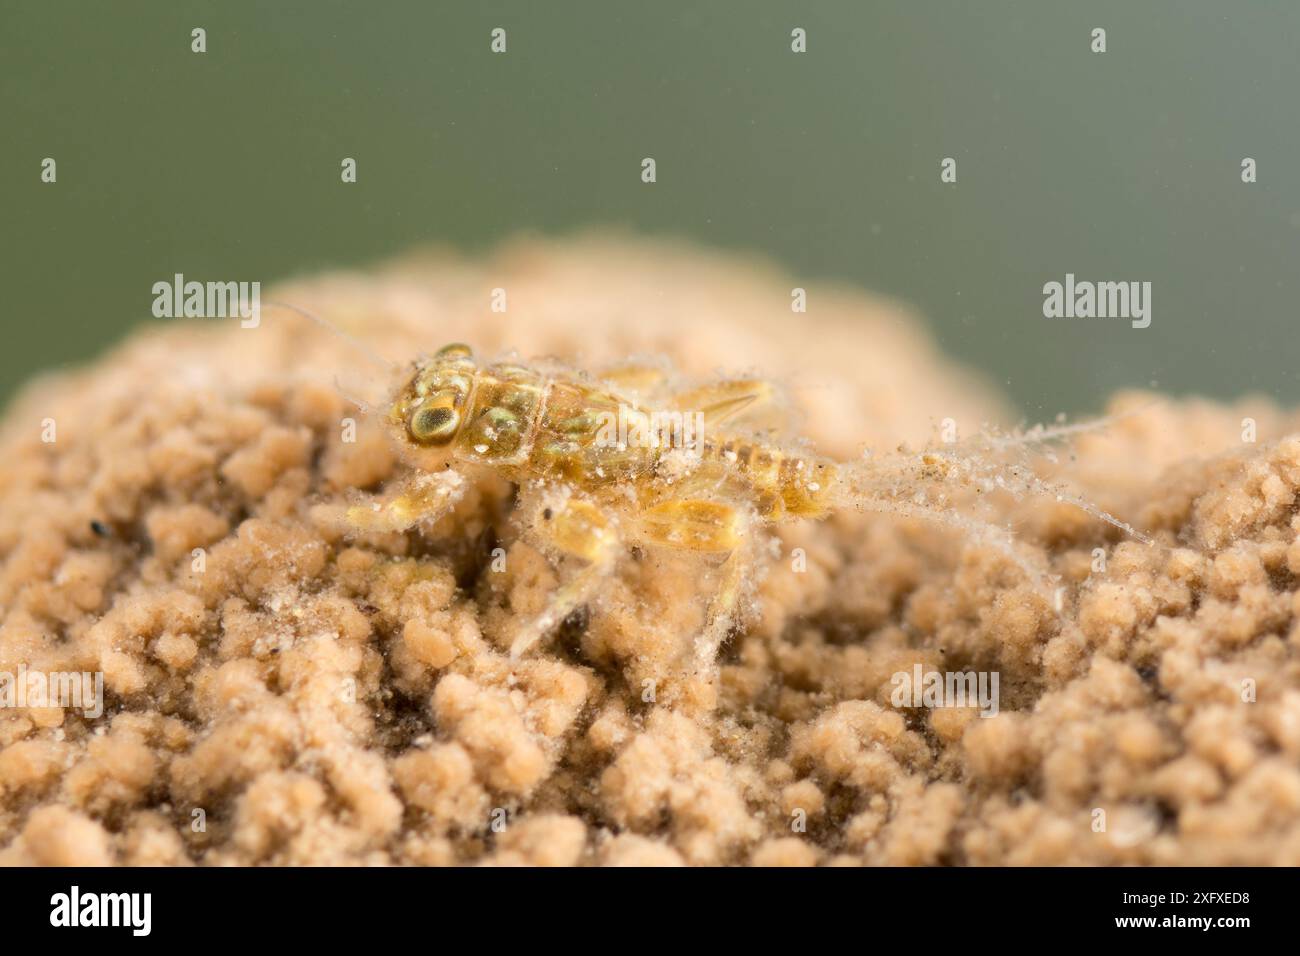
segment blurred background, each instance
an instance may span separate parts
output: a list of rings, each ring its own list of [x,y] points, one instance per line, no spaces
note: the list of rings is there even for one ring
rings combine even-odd
[[[801,281],[844,280],[903,301],[920,313],[947,353],[990,374],[1031,417],[1098,410],[1109,391],[1129,385],[1227,398],[1256,391],[1288,403],[1300,399],[1300,351],[1294,347],[1297,252],[1300,248],[1300,3],[1285,2],[829,2],[534,2],[335,1],[84,2],[0,0],[0,86],[4,347],[0,349],[0,401],[37,371],[90,358],[150,316],[152,284],[180,271],[195,279],[262,281],[379,261],[431,241],[481,251],[522,230],[559,236],[597,224],[769,256]],[[1152,282],[1152,325],[1140,331],[1121,320],[1043,318],[1043,285],[1070,272],[1082,279]],[[507,29],[508,53],[489,52],[491,28]],[[640,160],[656,158],[658,182],[641,184]],[[40,182],[42,158],[57,159],[57,184]],[[340,182],[340,161],[357,159],[357,184]],[[942,158],[957,160],[957,183],[940,183]],[[1258,161],[1258,183],[1241,182],[1242,158]],[[190,52],[192,28],[207,30],[207,53]],[[807,53],[791,53],[792,28],[807,30]],[[1107,53],[1090,52],[1092,28],[1106,29]]]

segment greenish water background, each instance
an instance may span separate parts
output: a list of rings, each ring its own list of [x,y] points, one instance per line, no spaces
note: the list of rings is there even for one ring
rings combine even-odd
[[[483,250],[523,229],[558,235],[600,224],[769,255],[806,280],[840,278],[907,301],[923,314],[946,352],[992,374],[1031,416],[1096,409],[1113,388],[1135,385],[1224,397],[1259,391],[1288,403],[1300,399],[1295,300],[1300,227],[1300,5],[1293,2],[814,2],[273,2],[0,2],[0,235],[4,283],[0,399],[38,370],[89,358],[149,316],[152,284],[179,271],[198,279],[263,279],[373,262],[433,240]],[[1116,320],[1045,320],[1041,287],[1069,272],[1083,278],[1153,282],[1153,325],[1142,331]],[[358,158],[359,183],[339,183],[341,157]],[[489,53],[489,30],[508,29],[509,53]],[[957,158],[958,184],[939,183],[939,160]],[[658,159],[658,183],[640,184],[641,157]],[[809,53],[790,53],[791,27],[808,30]],[[1258,159],[1260,182],[1240,182],[1242,157]],[[1090,53],[1089,31],[1107,28],[1108,53]],[[57,158],[58,184],[40,183],[40,161]],[[190,53],[190,29],[207,29],[208,53]]]

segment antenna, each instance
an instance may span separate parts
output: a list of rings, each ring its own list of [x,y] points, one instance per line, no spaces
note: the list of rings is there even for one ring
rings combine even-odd
[[[395,363],[389,361],[368,345],[326,320],[306,310],[287,303],[276,301],[268,301],[262,305],[281,308],[292,312],[311,321],[324,328],[341,340],[347,343],[374,364],[388,372],[395,372],[400,367]]]

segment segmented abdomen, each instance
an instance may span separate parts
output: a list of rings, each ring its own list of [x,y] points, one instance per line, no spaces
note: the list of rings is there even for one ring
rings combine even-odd
[[[718,462],[751,487],[760,516],[766,520],[777,520],[783,516],[820,517],[826,514],[835,471],[833,464],[814,458],[788,454],[765,443],[733,438],[712,439],[707,437],[703,443],[703,460]]]

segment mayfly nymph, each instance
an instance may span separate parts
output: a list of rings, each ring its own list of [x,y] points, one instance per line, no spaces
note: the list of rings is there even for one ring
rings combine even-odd
[[[360,531],[402,531],[445,514],[466,486],[456,465],[487,466],[521,487],[536,490],[533,532],[551,556],[578,557],[585,565],[553,594],[548,608],[519,631],[511,645],[512,657],[525,653],[575,610],[590,601],[628,546],[668,548],[714,556],[720,562],[718,582],[694,649],[695,669],[708,672],[738,613],[748,570],[758,558],[761,527],[788,520],[822,518],[839,508],[860,508],[934,520],[998,542],[1013,553],[1004,530],[923,501],[915,494],[918,485],[963,485],[1045,495],[1068,502],[1144,541],[1136,530],[1087,502],[1046,483],[1026,467],[1002,464],[958,450],[938,449],[843,464],[779,444],[770,425],[777,389],[762,378],[727,379],[704,385],[681,386],[662,365],[630,363],[590,375],[561,367],[531,367],[513,362],[479,363],[467,345],[453,344],[418,362],[385,411],[386,422],[415,467],[399,490],[348,510],[349,522]],[[1081,429],[1075,425],[987,441],[983,447],[1039,444]],[[690,441],[673,440],[689,434],[688,421],[697,424]]]

